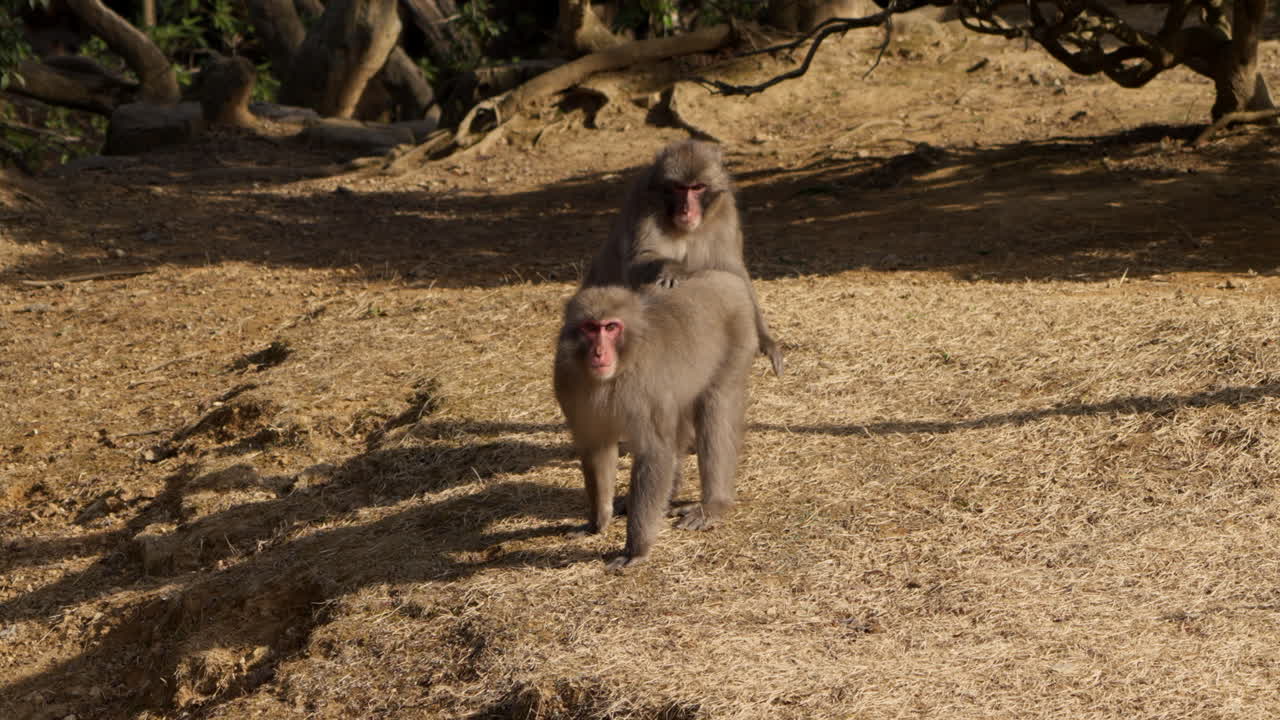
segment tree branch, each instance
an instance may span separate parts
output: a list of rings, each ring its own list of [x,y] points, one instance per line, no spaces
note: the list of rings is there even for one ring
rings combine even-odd
[[[533,100],[562,91],[577,84],[591,74],[621,68],[637,63],[664,59],[673,56],[713,50],[726,44],[733,37],[730,28],[725,24],[681,35],[640,40],[588,55],[537,76],[528,82],[503,94],[487,100],[473,107],[459,125],[455,141],[459,147],[466,147],[474,142],[472,135],[477,117],[490,116],[500,125]]]
[[[171,64],[155,44],[143,33],[98,0],[65,0],[66,4],[75,14],[94,34],[102,38],[109,48],[125,59],[126,63],[137,75],[141,84],[141,100],[165,104],[177,103],[180,95],[175,72]]]
[[[1238,111],[1226,114],[1219,118],[1200,132],[1191,143],[1192,147],[1200,147],[1208,143],[1217,134],[1232,124],[1241,123],[1261,123],[1273,120],[1280,117],[1280,109],[1272,108],[1270,109],[1246,111]]]
[[[797,78],[806,74],[818,49],[827,38],[835,34],[842,34],[853,29],[878,26],[886,23],[897,10],[897,0],[891,0],[884,10],[873,15],[860,18],[830,18],[817,25],[805,35],[793,41],[741,54],[739,58],[764,53],[770,53],[795,49],[812,39],[813,43],[810,47],[802,63],[799,67],[756,85],[736,85],[702,77],[690,78],[695,82],[701,84],[722,95],[750,95],[761,92],[784,81]]]
[[[16,72],[21,76],[10,85],[9,91],[47,103],[109,116],[120,105],[133,100],[139,88],[138,84],[113,75],[91,60],[78,56],[58,56],[45,63],[34,60],[26,60],[19,64]]]

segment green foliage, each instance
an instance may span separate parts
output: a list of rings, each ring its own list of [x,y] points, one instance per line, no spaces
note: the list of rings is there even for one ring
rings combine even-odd
[[[721,24],[733,20],[755,20],[760,18],[768,7],[768,0],[707,0],[703,5],[700,21],[707,25]]]
[[[506,24],[492,16],[492,6],[490,0],[472,0],[459,9],[459,21],[463,27],[467,28],[475,35],[482,45],[497,38],[507,31]]]
[[[156,26],[148,30],[148,34],[152,40],[166,56],[172,58],[180,54],[185,54],[196,48],[203,48],[207,47],[204,37],[205,29],[201,18],[194,16],[187,16],[175,22],[166,24],[158,22]]]
[[[628,0],[620,5],[614,24],[614,30],[648,31],[658,35],[670,34],[675,28],[675,24],[678,17],[678,0]]]
[[[146,30],[159,49],[173,62],[180,85],[188,86],[201,65],[213,54],[238,55],[243,46],[252,44],[254,33],[245,5],[232,0],[158,0],[156,12],[156,26]],[[258,67],[258,80],[255,85],[254,98],[266,100],[272,98],[280,83],[269,71],[269,63],[263,62]]]
[[[247,16],[237,15],[235,5],[229,0],[213,0],[210,18],[210,24],[220,35],[224,44],[234,53],[247,35],[252,32]]]
[[[416,64],[429,84],[435,87],[441,75],[440,69],[436,67],[428,57],[425,56],[415,59]]]
[[[65,108],[33,104],[0,105],[0,148],[5,156],[27,169],[39,170],[90,154],[99,146],[106,130],[107,118]]]
[[[252,98],[256,101],[269,102],[274,101],[278,93],[281,81],[271,70],[271,65],[269,61],[264,61],[256,66],[257,75],[255,80]]]
[[[17,65],[30,56],[30,47],[23,32],[21,14],[25,9],[47,6],[48,0],[0,0],[0,90],[7,88],[13,81],[21,78],[16,72]]]
[[[701,26],[720,24],[732,20],[753,20],[759,18],[767,8],[768,0],[701,0],[697,2],[681,2],[677,0],[628,0],[621,4],[614,25],[614,30],[646,31],[654,35],[670,35],[680,30],[681,9],[689,10],[696,9],[697,24]]]
[[[647,14],[650,28],[656,35],[665,35],[674,33],[679,16],[676,0],[638,0],[641,7]]]
[[[254,32],[243,4],[228,0],[161,0],[157,7],[157,25],[148,33],[166,55],[178,61],[189,62],[191,57],[206,54],[211,51],[234,55]]]

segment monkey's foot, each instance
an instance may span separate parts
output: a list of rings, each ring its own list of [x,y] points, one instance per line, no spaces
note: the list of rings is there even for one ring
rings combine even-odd
[[[607,562],[605,568],[607,572],[620,573],[626,568],[641,564],[648,560],[649,555],[632,556],[625,553]]]
[[[722,513],[710,510],[701,503],[692,503],[672,508],[670,515],[679,518],[675,524],[676,528],[684,530],[709,530],[719,524]]]
[[[568,531],[565,536],[573,539],[577,539],[600,534],[602,530],[595,522],[590,522]]]

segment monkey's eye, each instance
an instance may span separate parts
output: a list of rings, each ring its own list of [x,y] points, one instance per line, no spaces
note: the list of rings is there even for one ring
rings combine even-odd
[[[687,189],[696,192],[703,192],[707,187],[703,184],[693,184],[695,185],[688,186]]]
[[[619,323],[615,321],[611,321],[604,325],[604,330],[611,333],[617,332],[621,327]]]

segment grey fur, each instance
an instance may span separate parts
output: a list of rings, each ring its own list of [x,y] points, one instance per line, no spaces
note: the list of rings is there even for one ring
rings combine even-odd
[[[752,305],[760,352],[769,358],[775,375],[781,376],[784,371],[783,354],[772,336],[761,310],[744,261],[741,222],[731,177],[724,166],[720,146],[705,141],[687,140],[666,146],[630,188],[621,213],[606,241],[593,259],[584,280],[583,287],[625,284],[635,289],[652,283],[662,287],[674,287],[689,273],[711,269],[723,270],[739,276],[746,281]],[[672,225],[668,203],[669,189],[673,184],[691,185],[699,182],[708,188],[703,198],[703,218],[700,226],[689,232],[683,232]]]
[[[675,290],[638,292],[618,285],[581,289],[567,304],[556,354],[554,378],[555,393],[571,430],[582,464],[588,499],[587,532],[603,532],[613,515],[619,439],[625,434],[634,459],[627,505],[627,541],[623,555],[609,562],[612,570],[645,561],[650,553],[661,519],[678,489],[681,456],[692,441],[697,451],[702,501],[676,510],[678,528],[707,530],[720,521],[733,503],[735,477],[742,436],[749,372],[758,343],[748,283],[734,273],[705,271],[689,275]],[[610,380],[598,380],[586,371],[587,343],[579,329],[585,320],[601,323],[620,319],[624,328],[618,347],[618,370]]]

